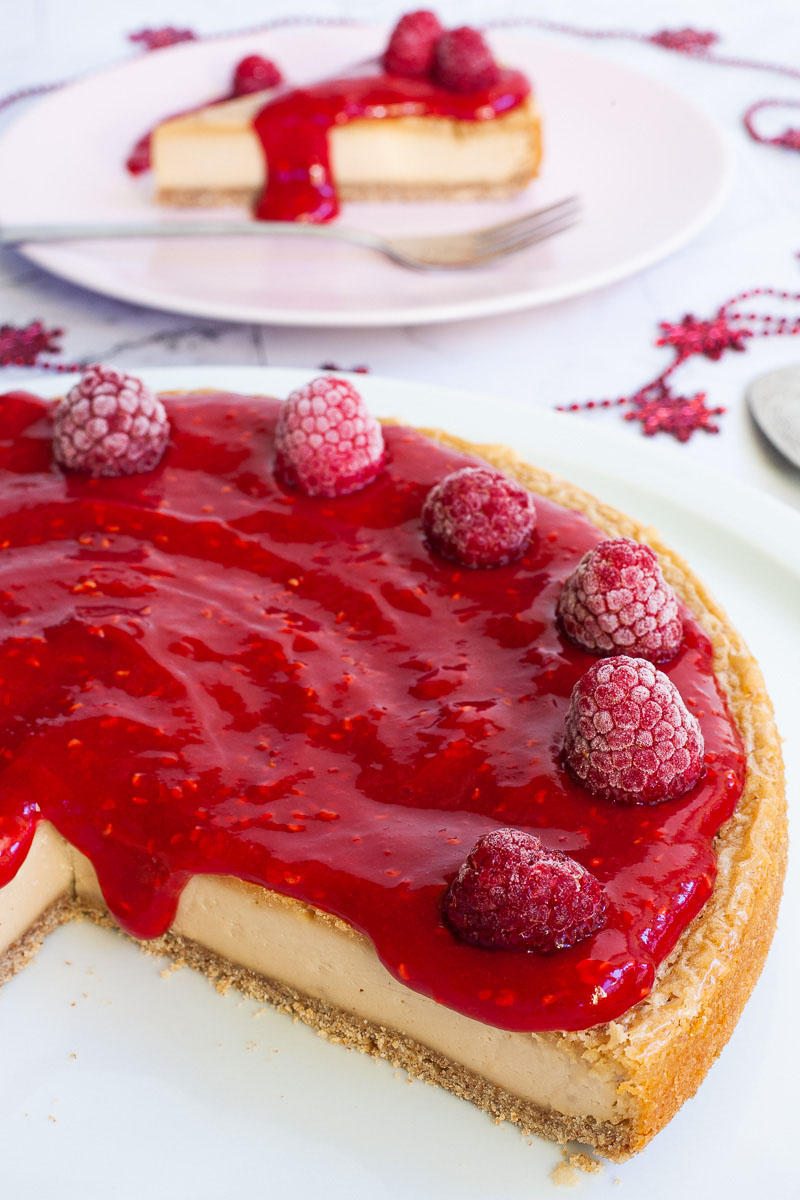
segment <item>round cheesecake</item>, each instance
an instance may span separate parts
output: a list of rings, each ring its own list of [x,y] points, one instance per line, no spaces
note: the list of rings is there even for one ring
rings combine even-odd
[[[331,1037],[392,1060],[525,1128],[562,1140],[579,1138],[614,1158],[640,1150],[695,1089],[732,1030],[767,953],[782,883],[786,842],[780,745],[758,667],[692,571],[652,531],[501,449],[386,425],[386,470],[355,495],[314,499],[284,485],[272,473],[278,401],[213,393],[167,397],[172,441],[155,471],[120,479],[88,479],[53,466],[49,406],[18,392],[0,408],[2,580],[8,626],[0,653],[7,696],[0,889],[0,938],[6,975],[21,966],[47,929],[80,910],[247,992],[287,1008]],[[563,769],[563,721],[573,686],[594,659],[566,639],[555,617],[560,590],[583,554],[609,535],[648,542],[682,604],[684,642],[665,669],[702,725],[706,750],[702,780],[685,796],[658,806],[615,806],[596,801]],[[502,825],[528,829],[595,872],[608,897],[606,925],[576,946],[551,954],[480,949],[460,943],[441,916],[444,892],[478,836]],[[529,488],[538,513],[535,538],[519,561],[493,570],[468,570],[441,559],[426,542],[419,519],[426,494],[443,476],[479,461]]]

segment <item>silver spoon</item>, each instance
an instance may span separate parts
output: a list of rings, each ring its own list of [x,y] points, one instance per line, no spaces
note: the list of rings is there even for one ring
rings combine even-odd
[[[753,381],[747,391],[747,401],[751,414],[763,434],[795,467],[800,468],[800,366],[791,366],[769,372]]]

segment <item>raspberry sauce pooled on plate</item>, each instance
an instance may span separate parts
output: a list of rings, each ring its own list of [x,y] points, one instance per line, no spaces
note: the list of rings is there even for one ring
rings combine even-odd
[[[276,478],[274,467],[279,401],[217,393],[161,397],[171,426],[169,445],[153,471],[110,478],[67,472],[52,459],[52,404],[18,391],[0,399],[0,597],[4,619],[0,654],[3,706],[0,812],[0,886],[11,880],[24,859],[41,817],[91,859],[112,914],[127,931],[149,939],[170,926],[182,887],[193,874],[220,874],[256,883],[337,915],[368,936],[387,969],[405,985],[479,1021],[513,1030],[582,1029],[619,1016],[649,992],[658,966],[711,893],[715,874],[714,835],[735,808],[746,769],[740,739],[713,676],[711,643],[682,605],[683,641],[663,669],[702,728],[705,745],[702,777],[686,794],[655,806],[621,805],[594,796],[565,769],[564,730],[571,692],[597,660],[567,639],[555,615],[563,583],[604,535],[584,518],[535,495],[536,530],[518,560],[481,570],[453,564],[428,546],[421,518],[425,497],[446,475],[480,462],[399,426],[383,428],[385,459],[372,481],[348,495],[312,496]],[[558,850],[596,879],[606,908],[580,942],[555,950],[487,949],[460,941],[444,917],[444,897],[478,838],[509,827],[540,839],[543,856]]]

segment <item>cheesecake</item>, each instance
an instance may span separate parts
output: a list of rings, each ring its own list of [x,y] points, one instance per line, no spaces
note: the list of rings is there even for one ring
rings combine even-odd
[[[269,103],[260,95],[239,97],[169,120],[156,127],[152,135],[151,150],[157,201],[166,205],[198,207],[231,204],[255,206],[262,196],[269,196],[269,206],[261,214],[272,219],[307,215],[308,208],[297,209],[296,189],[276,178],[269,193],[270,163],[278,161],[277,141],[290,106],[303,107],[309,115],[302,117],[304,134],[292,140],[291,153],[304,180],[329,203],[325,192],[334,187],[340,201],[449,201],[503,199],[524,189],[537,174],[541,158],[541,123],[537,105],[527,96],[499,115],[483,99],[470,107],[468,116],[449,116],[449,104],[441,115],[427,115],[434,87],[414,86],[415,97],[409,98],[409,84],[398,89],[396,82],[378,76],[322,86]],[[330,146],[308,145],[307,135],[313,132],[311,110],[329,106],[331,96],[339,106],[346,104],[346,95],[356,95],[365,115],[339,124],[336,117],[321,139]],[[509,85],[519,91],[521,85],[512,78]]]
[[[529,80],[519,71],[498,66],[480,32],[467,27],[445,32],[431,12],[401,17],[382,56],[365,65],[363,71],[296,89],[285,84],[276,66],[265,59],[262,76],[281,81],[273,87],[225,97],[163,121],[140,144],[127,163],[134,174],[152,164],[157,203],[180,206],[249,205],[261,220],[326,221],[338,214],[340,201],[456,201],[506,198],[524,189],[538,173],[542,155],[541,120]]]
[[[11,393],[0,403],[0,588],[6,620],[0,651],[6,705],[0,814],[0,980],[21,969],[54,926],[82,914],[302,1019],[326,1036],[404,1067],[526,1130],[562,1141],[578,1138],[615,1160],[641,1150],[695,1090],[731,1033],[767,954],[785,870],[786,828],[780,743],[758,665],[696,575],[651,530],[500,448],[391,424],[353,437],[365,455],[343,493],[280,461],[296,430],[279,401],[211,392],[170,396],[142,411],[161,437],[163,408],[171,428],[159,465],[130,475],[85,474],[53,444],[52,406],[27,393]],[[559,595],[583,556],[609,537],[649,543],[680,603],[681,649],[662,667],[703,729],[703,775],[685,794],[658,804],[616,804],[593,797],[563,766],[563,727],[573,687],[595,659],[567,637],[557,618]],[[476,839],[500,826],[535,832],[550,851],[594,874],[606,898],[602,917],[578,941],[547,952],[468,945],[445,919],[446,895]],[[520,484],[535,506],[535,529],[514,560],[494,568],[460,566],[437,552],[421,525],[426,498],[443,477],[483,467]],[[129,413],[143,394],[125,383]]]

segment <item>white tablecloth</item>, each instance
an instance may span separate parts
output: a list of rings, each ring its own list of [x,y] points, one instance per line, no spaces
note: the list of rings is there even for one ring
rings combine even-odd
[[[65,328],[64,353],[71,359],[95,359],[121,366],[222,363],[318,366],[329,360],[345,367],[364,362],[376,373],[509,396],[548,408],[575,400],[628,393],[654,376],[669,361],[668,351],[654,348],[658,320],[678,320],[687,310],[708,317],[730,295],[758,284],[800,291],[800,154],[754,144],[740,126],[747,104],[760,97],[800,97],[800,83],[755,71],[722,68],[638,42],[591,42],[593,51],[647,72],[694,98],[727,131],[734,153],[737,179],[722,211],[709,228],[681,252],[629,280],[599,292],[534,312],[461,323],[391,329],[307,330],[231,325],[142,309],[94,295],[47,275],[10,250],[0,253],[0,323],[25,324],[35,318]],[[0,43],[0,91],[72,77],[139,52],[125,40],[133,30],[170,24],[204,33],[244,27],[307,8],[299,4],[230,0],[223,6],[206,0],[130,0],[33,0],[23,5],[3,4]],[[610,0],[601,7],[589,0],[490,3],[486,0],[442,0],[437,11],[452,24],[521,14],[599,27],[637,28],[647,33],[686,26],[719,32],[725,53],[800,65],[797,0],[768,0],[758,5],[729,5],[720,0],[694,0],[691,5]],[[659,437],[685,465],[716,468],[800,508],[800,474],[771,451],[757,433],[742,401],[749,380],[774,367],[800,362],[800,339],[774,338],[752,345],[745,354],[728,354],[717,364],[699,356],[681,368],[680,391],[707,390],[710,403],[729,406],[719,436],[698,433],[687,446]],[[307,10],[373,20],[393,18],[399,6],[386,0],[316,0]],[[584,417],[587,438],[598,420],[618,427],[630,441],[632,453],[647,454],[649,443],[614,412]],[[777,129],[789,123],[789,110],[762,119]],[[5,369],[0,384],[18,383],[21,374]],[[16,115],[13,108],[0,115],[0,129]],[[664,187],[671,185],[665,163]]]

